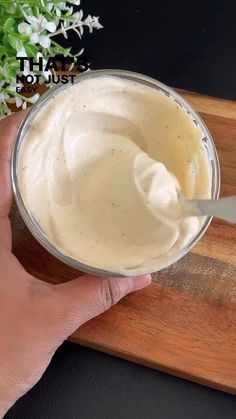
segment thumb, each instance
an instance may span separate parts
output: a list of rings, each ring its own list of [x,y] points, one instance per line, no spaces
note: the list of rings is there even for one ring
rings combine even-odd
[[[143,276],[126,278],[98,277],[88,275],[84,275],[76,279],[53,287],[56,292],[53,292],[55,300],[53,305],[55,309],[54,314],[57,320],[58,326],[60,325],[60,338],[64,340],[70,335],[79,327],[84,323],[100,314],[108,309],[126,295],[132,292],[143,288],[149,285],[151,281],[151,276],[148,274]]]

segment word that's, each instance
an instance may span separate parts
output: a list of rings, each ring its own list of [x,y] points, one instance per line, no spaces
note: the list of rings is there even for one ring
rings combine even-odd
[[[69,59],[66,57],[50,57],[46,60],[42,57],[38,57],[38,61],[34,61],[34,57],[16,57],[16,58],[20,63],[20,71],[26,71],[25,64],[28,63],[28,67],[30,71],[35,71],[37,68],[37,71],[41,72],[50,70],[54,70],[56,72],[60,70],[65,71],[68,64],[73,62],[76,69],[77,70],[81,72],[85,71],[89,68],[89,64],[85,59],[81,57],[77,57],[77,58],[76,62],[74,59]]]

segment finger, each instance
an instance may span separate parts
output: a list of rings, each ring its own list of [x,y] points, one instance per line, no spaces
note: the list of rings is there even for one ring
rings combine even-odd
[[[12,199],[12,193],[10,173],[10,165],[11,155],[13,144],[15,140],[16,135],[20,125],[26,114],[25,110],[14,114],[6,118],[0,122],[0,216],[4,217],[8,216],[11,205]]]
[[[54,296],[54,309],[57,313],[56,316],[60,335],[60,339],[64,340],[76,330],[79,326],[102,313],[118,302],[123,297],[132,292],[143,288],[149,285],[151,281],[151,275],[142,275],[144,276],[125,278],[97,277],[86,275],[68,282],[54,286]]]
[[[12,191],[10,173],[10,163],[12,147],[20,124],[24,117],[26,113],[22,111],[8,117],[0,122],[0,235],[1,239],[0,244],[9,249],[11,248],[11,231],[9,219],[7,218],[9,213],[12,201]]]

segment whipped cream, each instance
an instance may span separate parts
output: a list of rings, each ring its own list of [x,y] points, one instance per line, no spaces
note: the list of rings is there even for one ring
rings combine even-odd
[[[20,150],[19,163],[19,185],[24,203],[28,211],[39,224],[51,242],[64,253],[87,265],[119,273],[135,270],[158,270],[172,263],[184,247],[190,242],[201,226],[202,219],[195,217],[177,218],[173,216],[173,209],[178,200],[178,190],[186,198],[210,198],[210,187],[211,183],[209,165],[202,141],[203,134],[187,113],[173,100],[162,92],[135,82],[112,76],[97,76],[83,80],[59,93],[49,101],[37,115],[29,128]]]

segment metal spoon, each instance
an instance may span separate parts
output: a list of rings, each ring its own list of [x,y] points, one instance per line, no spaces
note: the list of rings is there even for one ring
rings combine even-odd
[[[236,223],[236,196],[231,196],[218,199],[207,199],[187,200],[180,198],[179,202],[181,206],[182,210],[185,215],[192,216],[205,216],[205,215],[217,217],[232,223]]]

